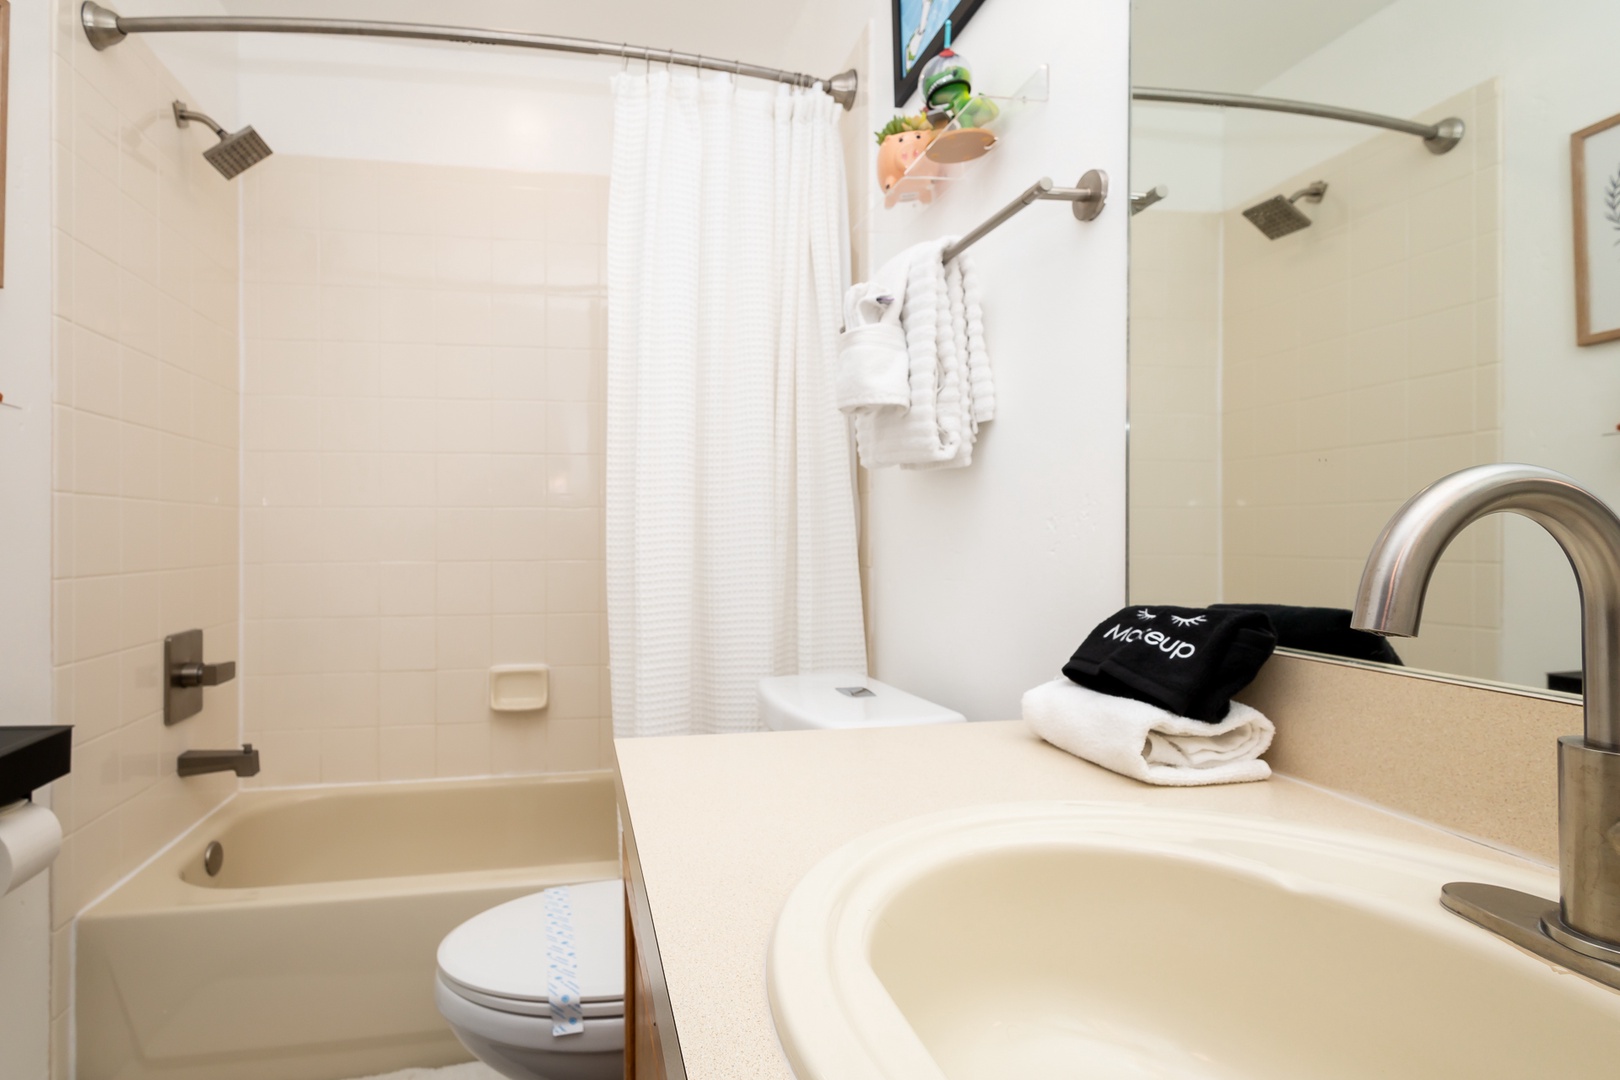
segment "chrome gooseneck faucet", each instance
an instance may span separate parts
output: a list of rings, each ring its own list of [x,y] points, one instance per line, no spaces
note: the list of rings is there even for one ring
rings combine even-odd
[[[1425,591],[1440,554],[1463,528],[1489,513],[1516,512],[1542,525],[1562,547],[1576,575],[1582,600],[1584,687],[1584,737],[1567,736],[1558,740],[1560,903],[1497,886],[1456,882],[1443,887],[1441,901],[1446,907],[1548,960],[1620,989],[1620,515],[1562,473],[1528,465],[1498,464],[1473,467],[1443,478],[1413,496],[1387,524],[1372,549],[1360,583],[1352,625],[1388,636],[1416,636]]]

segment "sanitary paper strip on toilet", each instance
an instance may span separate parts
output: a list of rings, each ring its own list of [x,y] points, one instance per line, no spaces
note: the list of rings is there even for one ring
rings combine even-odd
[[[569,886],[561,886],[543,891],[548,972],[548,1001],[553,1022],[552,1035],[559,1036],[583,1033],[583,1013],[577,967],[576,939]]]

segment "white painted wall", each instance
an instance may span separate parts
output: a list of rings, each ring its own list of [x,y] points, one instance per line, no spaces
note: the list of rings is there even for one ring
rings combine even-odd
[[[141,39],[194,99],[187,102],[190,107],[207,114],[232,131],[241,124],[238,115],[238,34],[141,34]],[[182,14],[208,16],[228,14],[220,0],[195,0],[179,6],[173,0],[111,0],[107,5],[128,17],[146,17]],[[78,5],[62,5],[76,10]]]
[[[996,365],[998,419],[983,429],[970,469],[947,472],[873,471],[869,490],[874,675],[982,720],[1016,718],[1021,692],[1055,675],[1087,631],[1124,601],[1125,395],[1128,102],[1128,0],[1078,5],[1058,0],[1000,0],[984,6],[956,40],[983,87],[1012,92],[1042,63],[1051,64],[1051,101],[1026,108],[1004,131],[1002,144],[926,211],[872,209],[866,225],[876,260],[915,242],[970,229],[1043,174],[1070,185],[1089,167],[1107,170],[1115,188],[1106,212],[1095,223],[1078,224],[1063,204],[1036,204],[974,249],[987,287],[984,318]],[[872,129],[893,114],[889,56],[889,6],[879,0],[860,5],[848,1],[801,21],[801,46],[788,60],[795,65],[836,65],[857,35],[862,7],[875,43],[867,83]]]
[[[563,55],[435,43],[412,43],[302,36],[243,35],[240,40],[240,112],[243,123],[252,123],[276,152],[297,155],[546,172],[606,174],[610,163],[611,115],[609,80],[621,65],[601,58],[574,59]]]
[[[606,174],[611,143],[610,78],[621,66],[611,60],[485,47],[301,35],[225,34],[152,34],[141,38],[197,99],[190,103],[231,129],[250,123],[279,154],[532,171]],[[118,10],[129,16],[173,14],[173,0],[123,0]],[[508,24],[469,10],[428,20],[495,26]],[[195,14],[233,14],[221,0],[207,0],[184,9]],[[408,19],[422,12],[368,10],[363,17]],[[324,9],[314,15],[343,15]]]
[[[50,471],[52,258],[51,253],[51,4],[16,3],[11,12],[8,157],[6,184],[5,288],[0,290],[0,394],[23,409],[0,408],[0,655],[0,725],[49,724],[51,715],[50,584],[51,475]],[[0,901],[0,1080],[45,1080],[50,1039],[48,877],[42,876]]]
[[[1132,107],[1130,152],[1134,191],[1161,185],[1169,187],[1169,197],[1156,205],[1154,212],[1220,212],[1227,208],[1224,188],[1226,113],[1217,109],[1139,102]]]

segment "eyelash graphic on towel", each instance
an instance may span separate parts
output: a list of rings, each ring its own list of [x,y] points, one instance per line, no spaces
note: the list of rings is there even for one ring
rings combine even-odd
[[[1175,625],[1182,627],[1194,626],[1202,624],[1206,621],[1206,617],[1202,615],[1187,617],[1173,616],[1172,614],[1171,619]]]
[[[1138,619],[1146,621],[1150,621],[1156,617],[1148,609],[1139,609],[1136,614]]]

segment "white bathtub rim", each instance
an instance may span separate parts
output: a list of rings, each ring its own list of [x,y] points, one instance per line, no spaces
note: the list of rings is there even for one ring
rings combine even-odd
[[[510,773],[490,773],[445,777],[432,777],[273,785],[242,784],[239,788],[239,794],[251,795],[260,792],[316,791],[399,786],[432,786],[474,782],[532,780],[538,778],[580,777],[598,775],[614,775],[615,769],[555,770]]]
[[[239,782],[234,791],[189,827],[174,837],[84,905],[71,919],[76,929],[77,921],[196,833],[245,795],[251,800],[256,792],[320,791],[385,786],[434,786],[481,781],[520,780],[554,776],[586,776],[614,771],[597,769],[577,771],[500,774],[483,774],[474,776],[444,777],[276,786],[246,787]],[[206,891],[208,887],[192,886]],[[263,888],[280,888],[284,886],[268,886]]]

